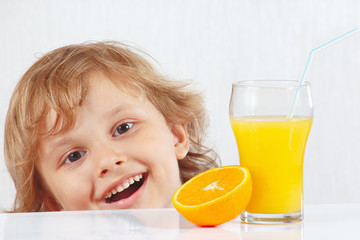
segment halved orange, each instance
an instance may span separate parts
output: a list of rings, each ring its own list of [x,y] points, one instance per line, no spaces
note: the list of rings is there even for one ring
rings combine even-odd
[[[206,171],[195,176],[183,184],[175,193],[172,198],[172,203],[180,214],[189,221],[199,226],[213,226],[221,224],[236,218],[246,207],[250,199],[252,190],[252,183],[250,174],[247,168],[241,167],[237,165],[232,165],[230,166],[226,166],[214,168]]]

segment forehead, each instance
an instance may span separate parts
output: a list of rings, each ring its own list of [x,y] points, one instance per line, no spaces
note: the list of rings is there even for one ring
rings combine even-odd
[[[111,78],[101,73],[92,76],[89,80],[89,84],[90,88],[84,102],[83,106],[95,110],[103,110],[105,111],[111,108],[119,107],[128,108],[134,107],[140,105],[146,105],[145,102],[148,102],[144,93],[138,89],[134,87],[130,87],[125,83],[132,80],[126,79],[120,79],[123,77],[114,77],[117,79]]]

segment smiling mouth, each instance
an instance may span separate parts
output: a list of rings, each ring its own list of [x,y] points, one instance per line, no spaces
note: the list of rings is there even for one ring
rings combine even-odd
[[[139,190],[144,183],[146,177],[144,174],[140,174],[136,176],[129,179],[124,183],[120,185],[116,188],[111,191],[105,198],[105,203],[112,203],[117,202],[123,199],[129,198],[132,195]]]

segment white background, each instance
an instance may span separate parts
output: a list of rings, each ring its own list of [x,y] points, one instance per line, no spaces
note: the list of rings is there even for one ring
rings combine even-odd
[[[194,87],[205,93],[210,122],[208,140],[211,145],[215,146],[222,159],[223,165],[237,164],[238,160],[235,142],[228,119],[228,106],[232,82],[241,79],[299,79],[304,68],[308,55],[312,49],[340,35],[360,26],[360,2],[356,0],[282,0],[256,0],[180,1],[154,0],[150,1],[70,0],[66,1],[48,0],[0,0],[0,135],[3,136],[5,116],[14,86],[24,73],[36,60],[38,56],[60,46],[92,40],[112,40],[125,41],[141,48],[157,59],[166,73],[177,79],[191,79],[194,83]],[[305,190],[305,203],[360,203],[360,197],[360,93],[360,31],[355,34],[315,54],[308,70],[306,80],[311,82],[312,91],[315,108],[315,118],[309,138],[305,156],[304,176]],[[0,208],[10,208],[14,195],[14,189],[1,153],[0,164]]]

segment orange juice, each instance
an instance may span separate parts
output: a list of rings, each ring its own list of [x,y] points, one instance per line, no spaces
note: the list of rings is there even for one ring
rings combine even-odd
[[[246,209],[246,212],[262,214],[273,214],[299,212],[302,208],[303,190],[303,159],[306,142],[312,123],[312,118],[300,117],[294,117],[288,120],[285,115],[284,117],[252,117],[232,118],[231,123],[237,142],[240,159],[240,165],[249,169],[252,177],[253,185],[253,189],[251,199]]]

